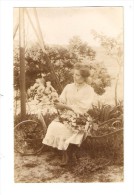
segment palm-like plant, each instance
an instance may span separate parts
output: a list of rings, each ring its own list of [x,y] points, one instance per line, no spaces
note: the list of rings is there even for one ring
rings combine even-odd
[[[93,105],[92,108],[93,109],[88,110],[88,112],[94,120],[96,124],[97,123],[99,128],[96,130],[93,129],[92,134],[93,135],[99,136],[111,133],[112,132],[116,131],[123,128],[123,106],[122,102],[117,102],[119,103],[115,106],[104,104],[100,104],[100,102],[99,101],[97,106]]]

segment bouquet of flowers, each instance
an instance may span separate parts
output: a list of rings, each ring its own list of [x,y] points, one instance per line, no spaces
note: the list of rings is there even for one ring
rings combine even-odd
[[[27,93],[29,101],[33,101],[32,100],[36,102],[36,104],[37,104],[41,103],[45,105],[49,105],[53,104],[53,100],[54,102],[55,98],[58,98],[58,94],[51,84],[51,82],[50,81],[44,82],[46,81],[42,82],[42,79],[36,79],[36,83],[28,89]]]
[[[87,133],[91,130],[92,126],[92,120],[91,116],[87,113],[83,114],[78,114],[72,111],[68,110],[60,110],[59,112],[58,110],[58,115],[59,121],[65,125],[73,131],[76,132],[82,132]]]

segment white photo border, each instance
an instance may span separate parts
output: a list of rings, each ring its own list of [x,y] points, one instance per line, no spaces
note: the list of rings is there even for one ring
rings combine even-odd
[[[134,118],[133,120],[134,114],[134,59],[133,55],[134,51],[134,13],[134,6],[133,1],[128,0],[120,1],[115,0],[103,1],[98,1],[94,0],[90,1],[83,0],[79,1],[75,0],[71,1],[67,0],[62,1],[54,0],[53,1],[33,0],[25,1],[1,0],[0,3],[0,94],[2,95],[0,98],[0,195],[11,194],[18,195],[25,194],[30,194],[35,195],[39,193],[43,193],[54,194],[54,193],[61,194],[75,193],[79,194],[84,193],[100,194],[119,195],[127,195],[125,194],[134,195],[134,190],[133,186],[134,180]],[[43,183],[39,184],[22,184],[14,183],[14,163],[13,124],[13,8],[16,7],[69,7],[72,6],[124,6],[124,109],[125,113],[124,118],[125,119],[124,128],[125,152],[124,156],[125,161],[124,168],[124,182],[118,183],[98,183],[76,184],[47,184]]]

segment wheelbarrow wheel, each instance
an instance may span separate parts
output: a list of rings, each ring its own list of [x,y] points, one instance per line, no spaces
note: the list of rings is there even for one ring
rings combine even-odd
[[[33,155],[39,153],[43,149],[44,145],[42,143],[42,139],[44,138],[45,134],[41,123],[33,120],[25,120],[16,125],[14,129],[14,147],[15,151],[23,155]]]

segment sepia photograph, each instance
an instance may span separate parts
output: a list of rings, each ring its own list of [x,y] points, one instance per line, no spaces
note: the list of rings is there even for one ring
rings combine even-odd
[[[0,0],[0,195],[8,194],[21,195],[28,194],[37,195],[38,193],[51,195],[53,194],[64,195],[68,194],[119,195],[134,194],[134,117],[134,51],[134,4],[133,0],[63,0]]]
[[[108,182],[124,182],[124,135],[123,131],[124,123],[123,119],[124,109],[123,85],[124,79],[124,36],[124,11],[123,7],[110,7],[104,6],[96,7],[91,6],[83,7],[53,7],[42,8],[37,7],[13,8],[13,61],[14,93],[14,182],[19,183],[75,183]]]
[[[124,10],[123,6],[85,6],[81,7],[13,7],[13,64],[14,114],[14,183],[67,183],[124,182]]]

